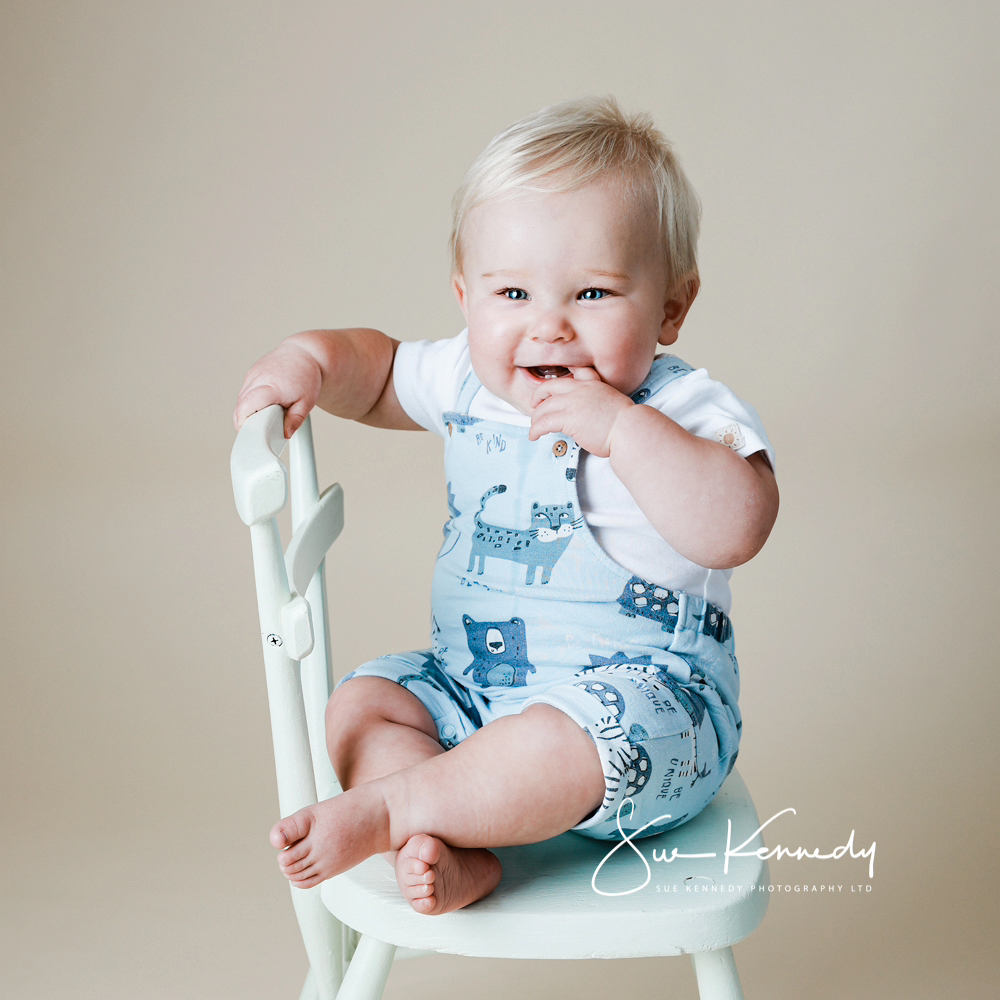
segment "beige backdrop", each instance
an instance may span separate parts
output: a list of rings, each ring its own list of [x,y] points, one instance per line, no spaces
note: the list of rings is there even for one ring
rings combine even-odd
[[[310,326],[372,324],[404,339],[447,337],[461,326],[447,283],[448,200],[467,165],[496,130],[542,105],[578,95],[613,93],[628,107],[648,109],[673,140],[704,202],[703,292],[676,348],[757,405],[778,451],[783,513],[764,553],[734,577],[746,725],[741,765],[764,818],[793,805],[768,839],[794,847],[878,842],[874,879],[863,860],[772,863],[775,884],[843,884],[842,894],[777,894],[760,932],[736,949],[748,998],[995,996],[997,904],[997,423],[997,5],[984,2],[627,2],[173,2],[7,0],[0,9],[3,210],[4,502],[2,985],[6,998],[295,998],[305,967],[286,890],[265,837],[276,813],[248,542],[227,482],[231,408],[245,369],[284,335]],[[340,673],[371,655],[426,642],[429,571],[445,510],[437,439],[350,426],[318,417],[323,480],[340,479],[348,495],[348,525],[330,569]],[[496,964],[494,969],[443,956],[397,966],[386,996],[642,997],[695,989],[686,962]]]

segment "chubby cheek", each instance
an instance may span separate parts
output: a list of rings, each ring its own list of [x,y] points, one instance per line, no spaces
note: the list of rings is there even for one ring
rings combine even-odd
[[[470,346],[470,360],[475,373],[486,388],[495,395],[510,402],[518,408],[522,409],[521,401],[512,399],[512,394],[517,393],[519,372],[493,350],[485,350],[481,347],[475,351]]]
[[[637,389],[649,374],[656,351],[655,341],[648,344],[644,341],[640,345],[634,341],[624,344],[619,352],[607,355],[603,363],[597,368],[602,380],[628,396]]]
[[[484,373],[494,376],[499,371],[498,354],[495,344],[484,343],[480,337],[474,340],[470,337],[470,360],[477,373],[482,377]]]
[[[512,339],[504,334],[503,330],[493,326],[487,326],[485,331],[481,325],[476,331],[470,324],[469,340],[470,358],[474,366],[488,367],[494,371],[507,370],[512,367],[513,351]]]
[[[641,365],[624,364],[610,360],[604,364],[596,363],[595,368],[603,382],[620,392],[627,395],[634,391],[642,383],[648,370],[640,375],[637,371]]]

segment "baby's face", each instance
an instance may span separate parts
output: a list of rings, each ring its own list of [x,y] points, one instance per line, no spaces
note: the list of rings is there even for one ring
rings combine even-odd
[[[454,288],[468,324],[471,364],[485,387],[523,413],[530,415],[532,395],[547,378],[572,377],[575,369],[592,368],[602,380],[627,395],[637,390],[649,372],[658,344],[673,344],[697,285],[679,299],[670,297],[656,223],[652,213],[624,203],[615,186],[601,182],[570,192],[523,193],[482,203],[469,213],[462,233],[463,261],[461,274],[454,277]]]

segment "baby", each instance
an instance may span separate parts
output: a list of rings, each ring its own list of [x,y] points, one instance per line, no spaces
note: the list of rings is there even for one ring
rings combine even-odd
[[[500,861],[487,848],[536,842],[570,830],[601,839],[659,833],[692,817],[712,800],[735,761],[740,737],[739,682],[729,617],[731,569],[755,556],[770,532],[779,505],[770,447],[755,411],[707,374],[656,348],[673,344],[699,288],[696,260],[698,201],[664,139],[645,116],[627,116],[609,99],[549,107],[498,134],[470,169],[454,201],[452,286],[468,328],[452,340],[402,344],[372,329],[309,332],[292,336],[251,368],[236,405],[235,422],[274,402],[286,407],[285,432],[290,437],[314,406],[376,427],[435,431],[444,440],[450,516],[433,581],[431,649],[382,657],[359,668],[337,687],[327,709],[328,747],[344,793],[279,821],[270,833],[283,872],[296,886],[311,887],[379,852],[390,858],[404,898],[420,913],[439,915],[491,893],[501,877]]]

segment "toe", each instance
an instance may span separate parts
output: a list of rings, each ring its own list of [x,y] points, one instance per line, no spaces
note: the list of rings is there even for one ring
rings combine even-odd
[[[302,860],[310,853],[307,845],[304,841],[300,841],[292,846],[281,851],[278,856],[279,862],[283,868]]]
[[[408,876],[417,877],[421,877],[431,870],[429,865],[418,858],[405,858],[400,868]]]
[[[316,865],[309,864],[296,873],[285,873],[290,882],[295,886],[299,888],[308,888],[320,883],[323,879]]]
[[[278,860],[279,865],[283,873],[287,876],[291,877],[299,874],[311,866],[312,862],[309,858],[294,859],[292,860],[286,859],[283,855],[279,855]]]
[[[428,886],[432,885],[435,879],[433,870],[429,870],[419,874],[404,874],[403,879],[406,886]]]
[[[418,835],[409,841],[413,848],[412,855],[428,865],[435,865],[441,858],[441,842],[436,838],[429,835]]]
[[[271,829],[270,840],[272,846],[278,849],[284,849],[296,843],[307,835],[311,825],[311,814],[306,810],[302,810],[280,821]]]

